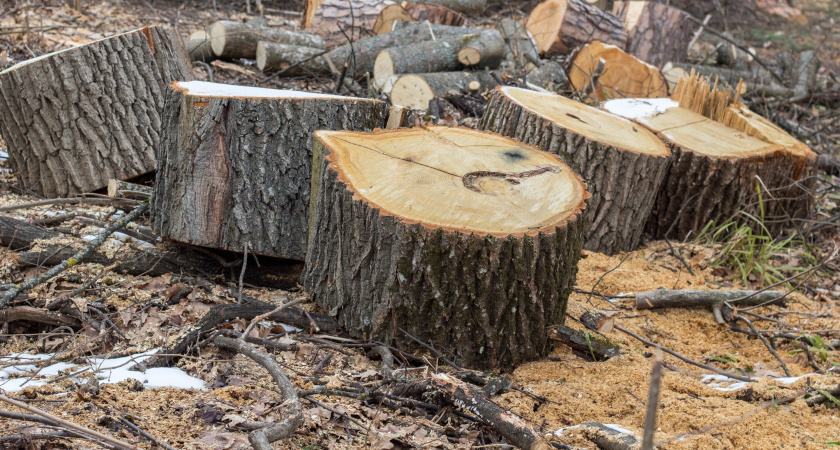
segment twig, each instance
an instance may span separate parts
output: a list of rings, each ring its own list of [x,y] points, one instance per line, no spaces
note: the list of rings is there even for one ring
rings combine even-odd
[[[386,380],[392,378],[393,374],[393,370],[394,356],[386,346],[380,346],[382,345],[374,347],[371,351],[371,354],[375,354],[380,356],[382,360],[381,369],[381,374]]]
[[[136,425],[130,421],[124,416],[119,416],[120,421],[127,426],[145,438],[152,441],[156,444],[168,450],[175,450],[174,448],[161,441],[152,435],[145,431],[140,428]]]
[[[9,290],[0,301],[0,308],[4,307],[16,297],[22,291],[30,289],[72,267],[81,261],[98,247],[113,233],[127,224],[133,221],[146,211],[149,207],[149,202],[145,201],[139,205],[130,213],[106,228],[93,240],[83,249],[78,252],[68,260],[61,263],[43,274],[17,286]]]
[[[239,339],[244,341],[258,322],[263,320],[267,317],[280,312],[285,308],[298,304],[304,301],[302,298],[283,304],[273,310],[255,317],[249,324],[247,328],[244,330]]]
[[[245,243],[243,259],[240,275],[239,278],[238,293],[237,300],[237,304],[242,305],[242,298],[244,278],[246,272],[248,255],[249,243],[247,242]]]
[[[755,336],[764,344],[767,349],[777,360],[780,364],[784,372],[787,377],[791,377],[791,374],[782,358],[778,354],[767,339],[762,334],[757,331],[752,322],[742,315],[736,314],[734,318],[743,322],[747,325]]]
[[[663,373],[662,353],[658,351],[654,362],[652,371],[644,425],[644,432],[641,450],[653,450],[653,440],[656,428],[656,419],[661,389],[661,384]]]
[[[683,257],[680,252],[677,251],[672,245],[669,239],[668,240],[666,236],[665,241],[671,251],[686,268],[692,276],[697,276],[693,270]]]
[[[707,25],[711,18],[711,14],[707,14],[700,26],[693,36],[687,47],[687,51],[690,51],[702,34],[704,30],[706,25]]]

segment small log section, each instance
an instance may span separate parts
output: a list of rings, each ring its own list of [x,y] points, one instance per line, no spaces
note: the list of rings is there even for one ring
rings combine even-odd
[[[686,62],[688,54],[688,47],[694,31],[694,25],[687,13],[677,8],[652,1],[616,1],[613,7],[614,14],[623,20],[628,39],[626,46],[624,50],[631,55],[658,68],[662,68],[667,62]]]
[[[305,2],[302,28],[321,36],[328,47],[333,47],[373,35],[374,26],[381,13],[386,7],[395,5],[395,2],[379,0],[309,0]]]
[[[210,36],[208,32],[204,30],[197,30],[190,35],[188,40],[185,43],[186,50],[191,60],[196,61],[208,62],[213,60],[217,57],[213,52],[211,46]]]
[[[583,225],[581,217],[588,194],[581,179],[555,156],[498,135],[464,128],[427,127],[361,133],[316,131],[310,223],[310,240],[303,282],[311,297],[353,335],[397,343],[402,348],[420,348],[408,333],[470,367],[504,369],[545,355],[549,350],[546,327],[563,322],[567,299],[573,285],[581,249]]]
[[[597,41],[593,41],[579,49],[573,57],[571,67],[569,71],[569,81],[573,89],[599,101],[609,98],[647,98],[666,97],[668,93],[668,84],[664,76],[657,68],[638,59],[624,52],[620,48]]]
[[[313,48],[325,48],[326,44],[322,38],[310,33],[293,31],[270,27],[259,21],[253,21],[245,23],[233,21],[218,21],[212,24],[210,30],[211,49],[219,58],[230,59],[244,58],[249,59],[255,59],[258,41],[273,42]]]
[[[65,197],[106,187],[110,178],[125,179],[155,171],[155,152],[159,142],[160,118],[166,86],[173,80],[191,80],[188,57],[179,36],[170,27],[147,27],[80,46],[41,56],[18,64],[0,73],[0,133],[7,145],[11,164],[23,187],[46,197]]]
[[[394,83],[390,93],[390,99],[393,105],[409,107],[416,110],[425,110],[429,108],[429,102],[434,99],[445,96],[451,90],[469,93],[482,92],[498,85],[496,78],[489,72],[476,71],[472,72],[462,71],[458,72],[446,72],[402,75]]]
[[[393,31],[395,21],[427,21],[433,24],[447,25],[452,26],[461,26],[465,24],[466,18],[463,14],[441,6],[426,4],[403,2],[400,5],[394,4],[386,6],[380,13],[373,27],[373,32],[378,35],[387,33]]]
[[[385,125],[386,109],[382,101],[290,91],[235,86],[195,81],[171,85],[167,93],[157,178],[152,202],[151,227],[162,236],[184,243],[240,252],[248,245],[250,253],[299,260],[305,258],[313,131],[323,129],[371,130]]]
[[[320,55],[325,54],[324,50],[315,48],[261,41],[257,43],[256,54],[256,65],[261,70],[271,69],[282,70],[288,69],[289,75],[298,75],[306,73],[306,66],[302,65],[298,65],[291,69],[288,68],[293,64],[297,64],[304,61],[316,59]]]
[[[695,236],[711,221],[719,225],[725,221],[743,219],[740,211],[758,215],[758,205],[755,198],[757,181],[755,177],[759,176],[769,188],[779,188],[784,182],[779,175],[789,169],[785,167],[788,161],[783,146],[756,138],[681,107],[671,99],[618,99],[606,102],[603,106],[607,111],[634,121],[659,134],[662,139],[672,144],[674,161],[660,190],[646,227],[646,233],[655,238],[665,237],[682,240]]]
[[[487,0],[423,0],[421,3],[440,6],[468,15],[476,15],[481,13],[486,8]]]
[[[529,16],[526,26],[533,37],[539,50],[544,56],[567,55],[577,48],[593,40],[598,40],[624,49],[628,38],[622,21],[619,17],[579,0],[546,0],[535,7]]]
[[[585,180],[592,195],[584,216],[587,226],[584,233],[584,249],[608,254],[635,250],[641,240],[645,224],[671,161],[671,152],[661,139],[642,127],[586,105],[561,96],[501,85],[496,88],[478,128],[499,133],[558,156]]]

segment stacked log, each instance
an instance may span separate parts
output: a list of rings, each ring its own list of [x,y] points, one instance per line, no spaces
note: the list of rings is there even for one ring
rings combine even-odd
[[[506,86],[497,87],[479,125],[479,129],[497,132],[556,155],[584,178],[592,195],[583,218],[587,224],[584,234],[584,249],[610,254],[635,250],[642,238],[644,227],[671,162],[671,153],[667,146],[653,133],[632,123],[565,97]]]
[[[382,10],[389,6],[396,6],[393,2],[385,0],[308,0],[305,4],[302,28],[322,37],[327,47],[333,47],[345,44],[374,34],[374,26]]]
[[[240,252],[248,246],[249,253],[292,259],[304,259],[306,249],[312,150],[312,133],[316,130],[370,130],[384,126],[386,110],[382,101],[290,91],[235,86],[193,81],[173,83],[167,90],[157,176],[151,210],[151,226],[162,236],[184,243]]]
[[[664,76],[657,68],[638,59],[624,52],[619,48],[596,40],[580,48],[572,58],[572,63],[569,72],[569,80],[571,88],[598,101],[602,101],[606,98],[648,98],[665,97],[668,93],[668,84]]]
[[[616,1],[613,8],[614,14],[623,20],[625,30],[628,37],[626,46],[624,50],[631,55],[649,64],[661,68],[668,62],[686,62],[688,54],[688,47],[694,30],[694,25],[688,14],[681,10],[664,4],[651,1]]]
[[[442,96],[451,91],[478,93],[491,89],[499,84],[497,80],[498,74],[479,71],[470,72],[464,71],[446,72],[402,75],[396,80],[391,88],[390,95],[390,100],[393,105],[406,106],[416,110],[427,110],[431,101]]]
[[[394,26],[397,21],[427,21],[433,24],[447,25],[452,26],[461,26],[465,24],[466,18],[463,14],[445,7],[436,5],[418,3],[402,2],[400,5],[394,4],[386,6],[380,13],[373,27],[374,34],[382,34],[390,32],[394,30]]]
[[[303,281],[306,290],[318,304],[336,318],[352,335],[396,344],[403,348],[418,348],[417,340],[431,345],[469,367],[504,369],[545,355],[550,349],[545,327],[563,322],[567,299],[573,285],[582,241],[584,200],[588,197],[583,183],[573,171],[553,155],[500,136],[464,128],[428,127],[360,133],[333,131],[316,131],[309,245]]]
[[[314,48],[325,48],[326,44],[321,37],[308,33],[291,31],[267,26],[261,21],[253,21],[246,23],[231,21],[217,21],[211,25],[210,32],[211,47],[213,51],[219,58],[230,59],[254,59],[256,55],[257,43],[262,41]]]
[[[155,152],[160,142],[161,114],[166,87],[171,81],[191,79],[186,52],[179,36],[169,27],[147,27],[76,47],[63,50],[20,63],[0,73],[0,133],[7,145],[11,163],[23,187],[46,197],[67,196],[104,188],[112,178],[124,179],[155,171]]]
[[[590,5],[580,0],[546,0],[534,8],[529,17],[526,26],[533,37],[541,53],[546,56],[571,53],[575,49],[594,39],[609,44],[614,45],[622,49],[626,47],[628,37],[622,21],[619,17]]]
[[[191,60],[196,61],[208,62],[215,59],[215,55],[212,51],[210,37],[209,33],[205,30],[198,30],[190,34],[189,38],[185,43],[185,47]]]

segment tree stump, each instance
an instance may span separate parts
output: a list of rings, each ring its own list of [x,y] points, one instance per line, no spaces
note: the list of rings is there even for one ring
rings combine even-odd
[[[532,35],[540,52],[546,56],[565,55],[592,40],[597,40],[624,48],[627,42],[627,34],[624,29],[622,20],[616,16],[579,0],[546,0],[535,7],[529,16],[526,26],[528,30]]]
[[[667,62],[686,62],[688,54],[688,47],[694,31],[694,24],[687,13],[677,8],[652,1],[619,1],[614,4],[613,13],[623,20],[628,39],[626,46],[624,50],[637,58],[658,68],[662,68]]]
[[[0,133],[7,145],[13,170],[17,173],[22,186],[46,197],[63,197],[105,188],[111,178],[126,179],[156,170],[155,151],[158,146],[164,93],[169,81],[190,79],[189,60],[180,38],[175,31],[167,27],[148,27],[42,56],[18,64],[0,73]]]
[[[666,97],[668,93],[668,84],[664,76],[659,69],[636,58],[624,52],[620,48],[597,41],[593,41],[579,49],[572,57],[572,63],[569,72],[569,80],[572,88],[577,91],[599,101],[609,98],[647,98]]]
[[[309,245],[303,282],[313,299],[340,322],[352,334],[419,349],[415,338],[439,349],[447,357],[471,367],[504,369],[545,355],[550,350],[545,327],[563,322],[567,298],[574,284],[582,241],[584,200],[589,196],[581,179],[557,157],[498,135],[464,128],[426,127],[361,133],[316,131]]]
[[[584,249],[610,254],[634,250],[640,242],[646,222],[671,161],[671,154],[667,146],[654,134],[625,120],[575,101],[560,96],[511,87],[497,87],[479,124],[479,129],[497,132],[556,155],[585,180],[592,195],[585,212]]]
[[[742,221],[741,211],[757,215],[760,206],[756,200],[757,176],[761,178],[768,188],[778,188],[785,182],[780,175],[785,173],[788,160],[783,146],[759,139],[681,107],[671,99],[618,99],[606,102],[603,106],[607,111],[634,121],[658,133],[661,138],[673,145],[674,161],[659,192],[645,231],[654,238],[685,239],[696,236],[711,221],[719,225],[730,220]]]
[[[152,227],[161,235],[179,242],[239,252],[249,245],[249,253],[301,260],[305,257],[312,154],[312,133],[316,130],[371,130],[384,125],[386,109],[382,101],[291,91],[245,87],[193,81],[173,83],[167,91],[157,176],[152,204]]]

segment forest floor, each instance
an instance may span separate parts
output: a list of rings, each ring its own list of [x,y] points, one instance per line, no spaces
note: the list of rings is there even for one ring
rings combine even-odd
[[[709,449],[823,448],[840,446],[840,403],[808,406],[809,388],[836,389],[840,383],[840,265],[827,259],[840,247],[837,214],[840,197],[840,177],[821,173],[813,217],[787,244],[770,243],[755,235],[714,239],[704,236],[691,243],[648,242],[633,253],[610,256],[586,252],[580,262],[576,291],[570,298],[566,326],[585,331],[575,319],[590,310],[606,313],[620,326],[692,359],[755,379],[751,384],[711,378],[709,372],[666,355],[656,439],[662,449]],[[210,280],[173,305],[167,300],[182,287],[177,276],[146,277],[102,273],[102,266],[81,263],[31,292],[30,300],[55,298],[103,275],[73,302],[82,309],[90,302],[105,307],[116,330],[95,331],[90,325],[72,334],[24,321],[0,326],[0,391],[75,423],[151,448],[156,445],[136,435],[120,417],[175,448],[247,449],[247,421],[278,421],[280,398],[268,374],[251,360],[219,351],[212,344],[176,363],[181,372],[129,371],[98,372],[101,384],[97,395],[81,389],[93,370],[71,377],[62,376],[79,368],[101,366],[103,360],[169,347],[214,305],[237,302],[228,290],[236,284],[220,279]],[[589,421],[616,425],[641,439],[655,350],[615,329],[605,335],[622,347],[620,355],[599,363],[560,344],[547,359],[524,364],[508,374],[514,389],[491,398],[556,441],[572,447],[594,448],[591,429],[577,426]],[[713,23],[728,27],[770,61],[777,52],[816,49],[823,64],[815,97],[804,103],[778,105],[754,98],[750,106],[783,126],[820,153],[837,155],[840,137],[840,5],[831,0],[802,0],[794,2],[806,15],[795,20],[766,17],[751,19],[730,14],[725,25],[718,16]],[[175,24],[184,36],[219,19],[246,19],[241,3],[203,1],[172,2],[152,1],[83,1],[81,12],[64,6],[0,7],[0,28],[29,25],[30,32],[0,34],[0,69],[41,54],[151,24]],[[451,408],[424,415],[351,398],[317,395],[304,399],[305,423],[290,439],[275,443],[273,448],[397,448],[410,447],[483,448],[502,447],[504,441],[487,427],[451,414]],[[376,391],[382,384],[379,360],[330,336],[310,336],[312,330],[285,331],[278,323],[260,323],[252,334],[263,337],[287,333],[279,342],[295,343],[299,350],[277,352],[277,358],[299,390],[322,386]],[[632,294],[658,289],[755,289],[798,274],[775,289],[792,290],[787,307],[765,306],[748,312],[755,327],[806,336],[807,344],[778,338],[774,346],[791,377],[760,340],[717,323],[711,311],[703,309],[635,310]],[[194,64],[195,78],[239,84],[333,92],[332,78],[269,78],[248,61]],[[0,448],[96,448],[90,441],[61,439],[28,443],[3,441],[22,432],[24,421],[0,419]],[[36,220],[74,211],[114,215],[114,206],[39,206],[2,214]],[[0,152],[0,207],[38,200],[17,190],[15,176]],[[17,267],[14,249],[0,247],[0,284],[19,282],[45,270]],[[268,23],[293,27],[302,5],[266,1]],[[429,352],[426,365],[397,364],[407,376],[420,377],[436,371],[455,371]],[[246,295],[270,302],[307,297],[304,291],[246,288]],[[441,117],[443,124],[473,126],[477,120],[447,105]],[[530,8],[495,5],[482,21],[489,24],[505,13],[521,17]],[[68,231],[80,237],[98,231],[69,221]],[[703,41],[694,50],[699,60],[713,45]],[[249,322],[241,319],[224,326],[242,332]],[[11,368],[27,357],[29,367],[17,372]],[[122,243],[111,240],[111,251],[119,254]],[[317,306],[308,301],[303,307],[317,312]],[[152,386],[169,382],[182,388]]]

